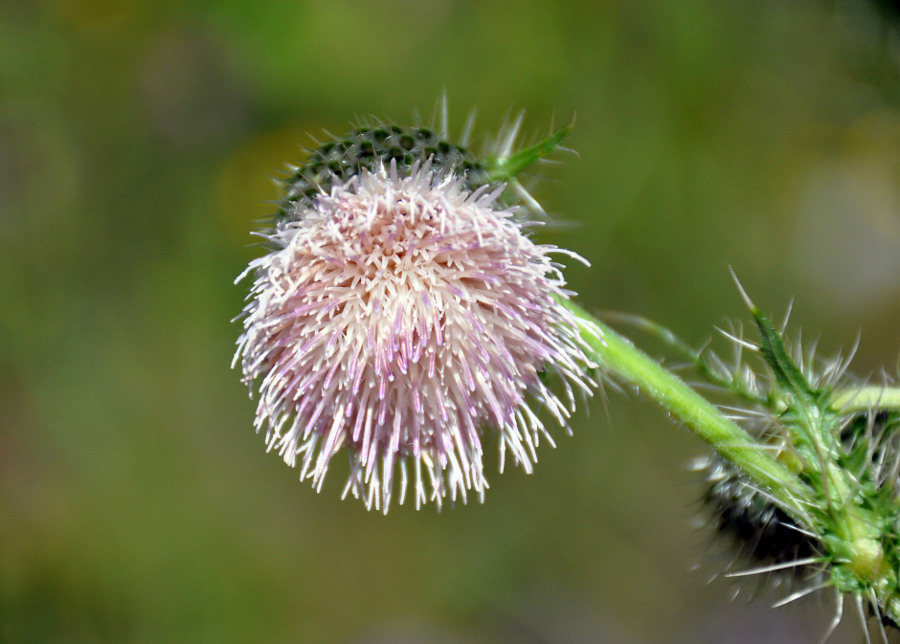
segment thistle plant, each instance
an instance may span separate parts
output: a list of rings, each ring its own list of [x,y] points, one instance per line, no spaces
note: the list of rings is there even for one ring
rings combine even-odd
[[[235,359],[252,394],[258,393],[255,428],[265,432],[266,444],[320,491],[332,458],[342,450],[350,457],[350,473],[343,491],[386,513],[394,497],[402,504],[411,485],[416,506],[483,495],[489,486],[483,470],[484,436],[497,433],[502,468],[506,455],[530,474],[540,441],[554,442],[542,416],[566,429],[571,412],[606,379],[635,386],[712,447],[714,454],[701,462],[709,486],[704,496],[718,531],[732,536],[757,563],[726,574],[794,574],[798,589],[779,599],[783,603],[830,588],[838,599],[829,634],[841,619],[847,597],[864,622],[871,616],[882,633],[900,622],[900,388],[852,379],[845,358],[822,361],[797,343],[791,344],[741,290],[755,323],[757,340],[747,339],[737,324],[727,336],[735,348],[735,358],[727,362],[707,348],[697,352],[659,325],[636,317],[626,319],[659,337],[727,402],[716,405],[573,300],[557,257],[581,258],[561,248],[534,243],[529,232],[542,221],[540,205],[517,180],[522,171],[557,150],[570,128],[565,125],[534,145],[516,149],[521,117],[501,131],[494,146],[476,157],[468,148],[471,120],[458,143],[450,141],[444,109],[441,127],[363,121],[344,135],[318,145],[282,183],[284,193],[269,228],[260,233],[268,250],[237,279],[253,276]]]

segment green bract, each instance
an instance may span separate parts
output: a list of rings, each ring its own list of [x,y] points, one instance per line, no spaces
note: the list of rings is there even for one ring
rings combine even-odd
[[[415,163],[431,159],[432,166],[441,170],[450,170],[464,174],[466,189],[472,191],[489,182],[486,168],[472,156],[466,148],[444,140],[440,134],[427,127],[406,127],[394,124],[382,124],[374,127],[359,127],[332,141],[326,143],[313,150],[304,164],[294,170],[293,174],[283,182],[285,195],[278,203],[277,218],[290,218],[293,204],[302,199],[311,199],[321,191],[328,192],[333,184],[342,184],[365,168],[371,172],[376,171],[379,164],[388,167],[393,160],[400,171],[408,172]]]

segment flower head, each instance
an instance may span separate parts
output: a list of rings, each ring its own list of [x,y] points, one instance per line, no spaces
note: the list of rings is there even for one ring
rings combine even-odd
[[[502,184],[469,190],[463,174],[419,160],[401,170],[395,159],[331,184],[330,192],[292,202],[292,211],[266,236],[273,250],[252,262],[247,271],[255,274],[235,361],[240,358],[245,382],[252,388],[258,382],[257,432],[266,426],[266,443],[320,490],[332,457],[343,448],[350,454],[351,469],[345,492],[362,498],[368,507],[388,509],[397,473],[400,478],[400,503],[405,498],[411,464],[416,504],[465,496],[469,489],[481,495],[487,487],[482,464],[484,431],[495,430],[500,436],[501,466],[507,448],[515,462],[530,472],[540,436],[550,439],[542,421],[526,400],[538,401],[564,427],[574,403],[572,385],[591,392],[586,359],[571,313],[557,301],[568,296],[559,266],[550,256],[561,249],[532,242],[513,208],[501,204]],[[565,404],[542,380],[544,370],[561,374],[567,399]]]

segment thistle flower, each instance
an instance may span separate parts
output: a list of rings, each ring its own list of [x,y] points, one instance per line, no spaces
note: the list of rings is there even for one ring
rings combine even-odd
[[[551,256],[568,251],[534,243],[526,234],[527,224],[499,200],[505,186],[487,183],[472,191],[456,165],[436,166],[432,158],[398,166],[398,159],[370,161],[344,180],[332,174],[330,192],[283,202],[285,216],[266,237],[273,250],[252,262],[245,273],[255,275],[234,362],[240,358],[245,382],[252,388],[258,380],[257,432],[266,427],[266,444],[320,489],[333,456],[343,448],[350,456],[350,476],[343,493],[362,497],[367,507],[388,510],[398,468],[401,504],[405,498],[411,463],[416,507],[430,499],[439,505],[448,494],[454,500],[474,489],[481,498],[487,486],[482,464],[484,432],[494,430],[499,436],[501,470],[507,448],[515,462],[530,473],[541,436],[553,443],[541,419],[527,403],[532,398],[564,427],[574,404],[573,385],[590,394],[592,383],[585,369],[589,364],[571,312],[557,302],[568,297],[560,267]],[[563,376],[564,402],[541,379],[546,370]]]

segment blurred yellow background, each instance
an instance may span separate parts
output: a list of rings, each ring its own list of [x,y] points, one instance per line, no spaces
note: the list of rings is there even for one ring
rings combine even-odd
[[[478,107],[476,140],[491,136],[510,112],[526,109],[525,143],[577,113],[570,148],[531,188],[557,223],[537,232],[537,240],[574,249],[593,263],[566,273],[587,308],[624,310],[653,318],[699,346],[726,317],[746,317],[729,274],[731,265],[762,309],[778,319],[795,297],[792,325],[829,355],[861,338],[855,372],[897,371],[900,331],[900,33],[896,3],[846,0],[637,2],[392,0],[329,2],[13,0],[0,4],[0,531],[0,640],[12,642],[758,642],[812,642],[824,631],[831,600],[770,611],[765,602],[730,601],[731,582],[711,578],[725,552],[692,526],[702,488],[684,466],[705,447],[648,403],[614,392],[581,411],[555,450],[542,446],[535,475],[496,472],[496,441],[487,440],[490,489],[484,504],[421,510],[394,506],[387,518],[338,499],[344,482],[337,463],[318,496],[252,433],[253,404],[230,365],[246,285],[231,282],[258,250],[249,234],[279,196],[272,180],[325,130],[340,134],[356,116],[371,114],[407,123],[447,92],[452,130],[459,133],[470,107]],[[861,633],[851,616],[832,642],[859,642]]]

